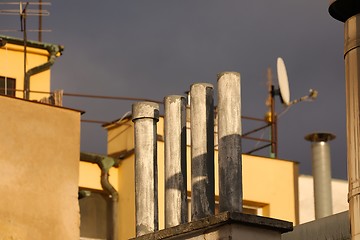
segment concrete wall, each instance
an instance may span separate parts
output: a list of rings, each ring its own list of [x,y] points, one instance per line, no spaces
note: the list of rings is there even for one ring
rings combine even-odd
[[[270,217],[298,223],[298,164],[294,162],[290,161],[247,155],[243,155],[243,185],[244,207],[249,207],[254,208],[257,213],[262,216]],[[117,157],[128,152],[127,157],[121,161],[118,174],[119,206],[119,235],[121,239],[127,239],[135,236],[135,188],[134,165],[134,155],[132,151],[134,148],[134,133],[133,124],[130,119],[125,119],[120,123],[112,124],[105,126],[108,132],[108,153],[110,156]],[[160,139],[163,134],[163,118],[160,118],[158,125],[158,167],[159,179],[158,183],[159,205],[159,228],[164,229],[164,155],[164,142]],[[190,147],[188,147],[187,156],[188,179],[187,180],[189,193],[191,190],[191,180],[190,175],[191,169],[190,158]],[[218,174],[217,151],[215,151],[215,193],[218,197]]]
[[[79,162],[80,148],[80,113],[76,111],[7,97],[0,96],[0,180],[0,240],[14,239],[18,240],[33,239],[45,239],[60,240],[67,239],[72,240],[79,239],[79,220],[78,191]]]
[[[0,76],[2,76],[16,79],[16,89],[24,90],[24,46],[7,43],[6,45],[0,48]],[[48,61],[49,54],[46,50],[29,47],[27,49],[27,70],[45,63]],[[30,90],[37,91],[43,91],[50,92],[50,69],[41,73],[34,75],[30,78]],[[49,95],[34,93],[30,93],[30,99],[33,100],[35,99],[38,100]],[[21,92],[16,92],[16,97],[23,98],[23,92],[19,91]]]

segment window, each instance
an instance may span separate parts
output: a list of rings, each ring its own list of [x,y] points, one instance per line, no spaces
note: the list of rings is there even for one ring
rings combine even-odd
[[[0,95],[5,95],[15,97],[16,81],[15,79],[6,77],[0,76]]]
[[[88,192],[90,194],[80,199],[79,198],[80,214],[81,219],[80,232],[81,240],[104,240],[108,239],[109,227],[111,215],[111,211],[110,207],[111,203],[108,195],[100,191],[87,189]],[[85,189],[80,189],[80,191],[85,190]]]

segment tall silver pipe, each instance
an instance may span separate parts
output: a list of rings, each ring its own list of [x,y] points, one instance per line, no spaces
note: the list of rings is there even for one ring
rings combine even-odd
[[[135,145],[135,179],[136,225],[136,236],[139,236],[159,230],[158,229],[158,212],[157,167],[157,126],[156,124],[159,119],[159,105],[151,102],[139,102],[132,105],[132,112],[134,125]]]
[[[332,207],[332,200],[331,177],[331,167],[330,146],[328,142],[334,139],[335,135],[328,133],[313,133],[306,136],[305,135],[305,139],[311,142],[312,154],[312,166],[313,178],[314,194],[315,214],[315,218],[317,219],[332,215],[333,212]]]
[[[215,210],[214,170],[214,114],[213,91],[213,87],[211,84],[203,83],[199,83],[191,85],[190,95],[191,107],[190,111],[191,131],[191,185],[192,192],[191,201],[191,210],[192,220],[196,220],[205,217],[213,215]]]
[[[223,72],[218,75],[218,106],[217,110],[218,116],[218,140],[219,180],[219,206],[220,212],[227,211],[233,211],[242,212],[242,174],[241,123],[241,101],[240,78],[240,74],[236,72]]]
[[[186,157],[186,100],[183,96],[171,95],[164,98],[165,110],[164,126],[165,138],[165,227],[167,228],[179,225],[188,222],[187,193]]]
[[[360,240],[360,147],[360,117],[360,95],[359,91],[360,85],[360,75],[359,71],[360,67],[360,6],[358,0],[330,0],[329,11],[331,16],[340,21],[345,22],[344,39],[344,54],[345,66],[346,88],[346,108],[347,130],[347,155],[348,171],[349,191],[348,196],[349,206],[350,224],[352,240]]]
[[[360,13],[348,19],[345,23],[345,63],[346,85],[346,103],[347,125],[347,134],[348,148],[347,152],[348,158],[348,170],[349,192],[348,196],[351,224],[352,239],[360,239],[360,148],[359,150],[360,142],[360,118],[359,120],[360,112],[360,71]]]

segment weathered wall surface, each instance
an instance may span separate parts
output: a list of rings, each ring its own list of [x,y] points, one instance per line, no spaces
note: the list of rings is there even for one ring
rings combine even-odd
[[[32,239],[72,240],[79,239],[79,209],[77,197],[78,191],[79,160],[80,150],[80,113],[76,111],[0,96],[0,195],[0,240],[17,239],[15,240]]]

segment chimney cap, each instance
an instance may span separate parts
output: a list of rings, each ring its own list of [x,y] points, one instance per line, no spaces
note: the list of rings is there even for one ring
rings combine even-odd
[[[358,0],[330,0],[329,2],[329,6],[328,10],[330,15],[337,20],[344,22],[351,17],[359,13],[360,13],[360,4]]]
[[[336,138],[337,137],[333,134],[331,133],[319,132],[317,133],[312,133],[305,136],[305,140],[313,142],[325,142],[330,141]]]
[[[132,120],[134,121],[141,118],[152,118],[157,121],[159,120],[159,104],[153,102],[149,102],[145,101],[146,102],[137,102],[132,105]]]

